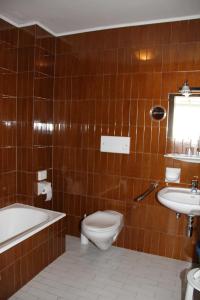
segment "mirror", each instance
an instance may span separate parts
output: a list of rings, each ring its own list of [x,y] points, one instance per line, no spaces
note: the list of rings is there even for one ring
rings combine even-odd
[[[160,106],[155,106],[151,108],[150,113],[151,118],[156,121],[160,121],[164,119],[165,119],[166,115],[166,111],[164,107]]]
[[[195,95],[188,97],[183,96],[179,95],[170,95],[169,104],[169,109],[168,132],[168,137],[176,140],[177,141],[181,141],[188,142],[191,144],[198,144],[200,137],[200,95]]]

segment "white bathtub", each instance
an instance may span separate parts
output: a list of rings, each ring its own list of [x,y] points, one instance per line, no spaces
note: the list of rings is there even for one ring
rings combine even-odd
[[[24,240],[45,228],[62,218],[66,216],[64,213],[42,209],[17,203],[0,209],[0,253],[5,251]]]

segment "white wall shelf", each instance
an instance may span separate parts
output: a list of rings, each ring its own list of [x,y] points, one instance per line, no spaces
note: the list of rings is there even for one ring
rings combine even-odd
[[[192,163],[200,163],[200,155],[190,155],[184,154],[172,153],[168,153],[170,154],[166,154],[163,156],[167,158],[171,158],[173,159],[182,161]]]

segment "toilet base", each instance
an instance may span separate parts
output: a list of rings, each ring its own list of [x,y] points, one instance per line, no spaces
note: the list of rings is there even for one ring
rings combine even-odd
[[[106,244],[101,242],[100,243],[97,241],[89,240],[82,232],[81,234],[81,245],[89,245],[90,242],[100,249],[102,250],[106,250],[112,246],[112,244],[110,241],[109,245],[107,242]]]
[[[109,237],[105,239],[97,239],[96,237],[90,236],[86,237],[86,236],[82,230],[81,235],[81,245],[89,245],[89,243],[91,243],[95,245],[95,246],[101,250],[108,250],[116,240],[119,233],[115,234],[115,236],[113,237]]]
[[[85,237],[81,232],[81,244],[84,245],[88,245],[89,243],[89,241],[87,237]]]

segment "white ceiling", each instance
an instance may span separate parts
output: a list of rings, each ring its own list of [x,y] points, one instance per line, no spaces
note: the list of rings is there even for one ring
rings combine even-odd
[[[1,17],[17,26],[22,26],[32,24],[38,24],[56,36],[74,33],[110,28],[121,27],[125,26],[152,23],[157,23],[167,21],[200,18],[200,0],[0,0],[0,17]]]

